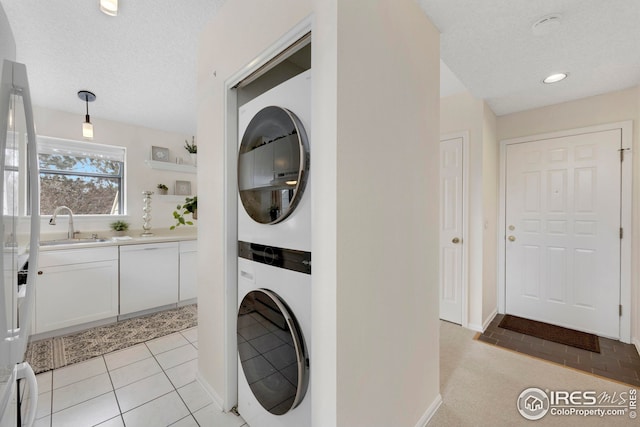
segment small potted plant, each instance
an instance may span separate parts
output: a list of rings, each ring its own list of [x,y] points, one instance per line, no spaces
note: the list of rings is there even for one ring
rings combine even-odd
[[[157,187],[159,195],[167,195],[168,193],[168,187],[164,184],[161,183],[157,185]]]
[[[114,231],[114,236],[124,236],[128,230],[129,228],[129,223],[126,222],[121,220],[119,220],[110,224],[110,228]]]
[[[197,146],[195,142],[195,136],[192,136],[192,141],[190,144],[186,139],[184,148],[187,150],[190,155],[192,163],[195,167],[197,164]]]
[[[181,205],[177,205],[177,209],[173,212],[173,216],[177,223],[169,228],[172,230],[181,225],[194,225],[193,221],[185,219],[185,215],[191,214],[193,220],[197,220],[197,195],[192,198],[185,198],[185,203]]]

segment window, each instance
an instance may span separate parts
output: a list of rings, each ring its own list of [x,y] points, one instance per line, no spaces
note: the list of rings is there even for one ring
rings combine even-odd
[[[40,176],[40,215],[51,215],[57,206],[66,205],[77,215],[124,215],[124,174],[125,148],[121,147],[43,137],[38,137],[38,144]]]

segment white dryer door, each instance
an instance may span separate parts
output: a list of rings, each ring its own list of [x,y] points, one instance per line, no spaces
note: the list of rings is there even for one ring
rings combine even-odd
[[[238,186],[241,203],[248,215],[255,221],[262,224],[275,224],[285,219],[294,211],[304,192],[309,171],[309,146],[304,126],[298,117],[288,109],[275,106],[268,106],[259,111],[252,119],[242,137],[238,158]]]

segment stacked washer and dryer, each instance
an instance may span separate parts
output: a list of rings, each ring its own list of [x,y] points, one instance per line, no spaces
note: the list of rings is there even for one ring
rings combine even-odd
[[[309,365],[311,322],[311,188],[309,180],[309,154],[311,74],[309,70],[290,79],[255,98],[239,108],[239,130],[240,142],[238,158],[238,308],[237,327],[239,368],[238,373],[238,411],[251,427],[301,427],[311,424],[311,405],[309,389]]]

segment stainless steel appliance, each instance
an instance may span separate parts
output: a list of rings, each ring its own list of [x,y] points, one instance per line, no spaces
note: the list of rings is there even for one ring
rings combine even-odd
[[[1,244],[3,251],[0,263],[0,426],[32,426],[37,404],[37,383],[32,369],[24,359],[31,326],[39,241],[39,200],[38,187],[39,177],[34,123],[26,69],[25,65],[14,62],[15,48],[5,15],[0,6],[0,23],[2,40],[0,47],[0,140],[0,217]]]

